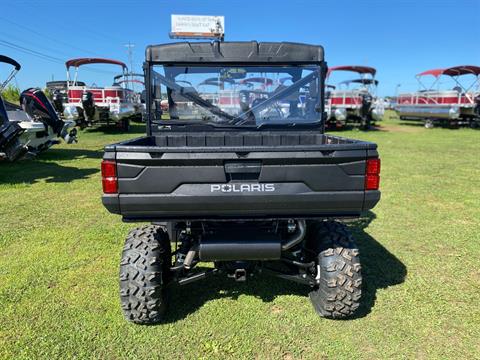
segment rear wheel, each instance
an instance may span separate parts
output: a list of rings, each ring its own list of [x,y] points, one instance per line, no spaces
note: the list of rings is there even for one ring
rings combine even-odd
[[[167,233],[159,226],[150,225],[140,227],[133,230],[128,234],[123,251],[120,267],[120,295],[123,312],[127,320],[140,324],[151,324],[161,321],[165,313],[167,305],[167,297],[166,286],[169,280],[169,274],[171,263],[171,252],[169,239]]]
[[[352,316],[360,305],[362,279],[359,255],[359,251],[355,244],[352,236],[345,225],[335,222],[321,222],[313,235],[311,249],[315,250],[316,256],[318,285],[309,293],[310,299],[316,311],[320,316],[333,319],[340,319]]]

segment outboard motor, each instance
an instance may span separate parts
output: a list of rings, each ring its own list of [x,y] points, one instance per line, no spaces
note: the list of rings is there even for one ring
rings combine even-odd
[[[476,113],[477,117],[480,117],[480,95],[479,95],[475,97],[475,105],[476,103],[475,110],[475,115]]]
[[[44,92],[37,88],[29,88],[21,93],[20,100],[23,110],[29,114],[33,119],[43,122],[47,130],[50,126],[56,134],[64,139],[68,143],[76,142],[76,136],[77,130],[73,129],[68,132],[65,128],[65,124],[59,117],[53,106],[44,93]]]
[[[372,110],[373,98],[370,94],[363,94],[362,97],[362,105],[361,114],[364,124],[364,126],[367,130],[370,126],[371,110]]]
[[[362,96],[362,116],[368,116],[370,112],[372,106],[373,100],[372,96],[369,94],[365,94],[363,95]]]
[[[19,142],[18,137],[25,131],[15,122],[10,122],[2,99],[0,98],[0,160],[7,159],[11,161],[14,161],[20,158],[27,153],[28,149],[25,145],[23,145]]]
[[[58,113],[62,114],[64,110],[63,101],[63,96],[59,90],[54,90],[53,95],[52,93],[52,98],[55,109]]]
[[[84,113],[86,116],[86,120],[92,120],[95,114],[95,105],[92,93],[88,91],[84,91],[82,95],[82,103],[84,111]]]

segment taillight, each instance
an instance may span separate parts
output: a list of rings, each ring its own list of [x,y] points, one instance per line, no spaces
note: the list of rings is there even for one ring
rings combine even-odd
[[[116,162],[109,160],[103,160],[101,164],[102,182],[103,192],[106,194],[112,194],[118,192],[118,182],[116,168]]]
[[[365,186],[365,190],[377,190],[379,189],[380,177],[380,173],[381,163],[379,158],[374,158],[372,159],[367,159],[366,163]]]

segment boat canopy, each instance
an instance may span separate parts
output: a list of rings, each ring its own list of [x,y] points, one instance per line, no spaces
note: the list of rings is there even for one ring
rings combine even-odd
[[[438,77],[442,75],[455,76],[470,74],[476,75],[476,76],[480,75],[480,67],[472,65],[463,65],[447,68],[443,68],[428,70],[417,74],[417,77],[425,76],[427,75],[431,75],[435,77]]]
[[[120,78],[127,77],[139,77],[144,78],[144,74],[142,73],[129,73],[125,74],[121,74],[114,76],[114,81],[116,81],[120,79]]]
[[[4,83],[0,83],[0,92],[3,91],[9,82],[13,79],[17,72],[21,69],[21,65],[18,62],[11,58],[3,55],[0,55],[0,63],[6,63],[12,65],[14,68],[3,82]]]
[[[67,70],[71,67],[77,67],[88,64],[110,64],[122,66],[124,69],[128,69],[127,68],[126,64],[120,61],[110,59],[98,58],[76,58],[78,59],[73,59],[69,60],[65,63]]]
[[[229,79],[220,79],[220,80],[217,78],[209,78],[198,84],[199,86],[204,85],[221,86],[225,83],[234,84],[235,84],[235,80]]]
[[[366,66],[348,65],[349,66],[339,66],[331,67],[329,68],[327,76],[330,75],[331,72],[336,71],[347,71],[356,72],[360,74],[371,74],[373,77],[376,73],[376,69],[375,68]]]
[[[338,85],[345,84],[347,85],[351,83],[360,83],[366,85],[370,85],[374,84],[376,86],[378,85],[379,81],[375,79],[354,79],[352,80],[346,80],[339,83]]]
[[[250,77],[252,78],[247,78],[240,81],[240,84],[251,83],[257,83],[264,84],[268,86],[272,85],[273,84],[273,80],[269,78],[259,77]]]
[[[115,84],[113,85],[117,84],[119,85],[125,83],[137,83],[143,85],[144,85],[144,82],[140,80],[134,79],[126,79],[122,80],[119,80],[113,83]]]
[[[3,55],[0,55],[0,62],[9,64],[13,66],[14,66],[15,70],[18,71],[21,69],[21,65],[18,62],[11,58]]]

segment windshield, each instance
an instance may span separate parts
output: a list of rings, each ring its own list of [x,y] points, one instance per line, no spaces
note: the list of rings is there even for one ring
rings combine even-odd
[[[319,122],[321,118],[320,85],[320,68],[315,66],[171,66],[156,65],[151,68],[151,121],[157,123],[196,122],[222,126],[260,126],[266,124],[310,124]]]

